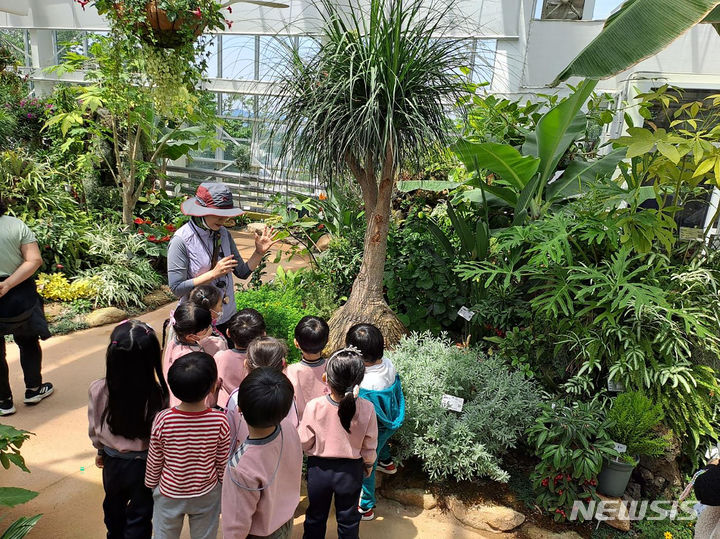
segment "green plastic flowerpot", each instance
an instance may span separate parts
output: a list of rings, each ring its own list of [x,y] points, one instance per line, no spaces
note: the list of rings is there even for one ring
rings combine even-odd
[[[597,490],[602,494],[612,497],[621,497],[625,490],[630,479],[632,472],[637,463],[629,463],[620,461],[606,460],[598,477],[598,483]]]

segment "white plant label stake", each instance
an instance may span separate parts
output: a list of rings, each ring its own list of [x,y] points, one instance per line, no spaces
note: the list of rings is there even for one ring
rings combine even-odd
[[[463,408],[464,404],[464,399],[459,397],[446,394],[443,394],[441,401],[441,406],[446,409],[457,412],[461,412]]]
[[[622,453],[626,453],[627,449],[626,445],[615,442],[614,443],[614,448],[616,452],[622,454]]]
[[[458,310],[457,314],[461,317],[465,319],[466,321],[470,321],[473,317],[475,314],[475,312],[469,309],[465,306],[463,306]]]

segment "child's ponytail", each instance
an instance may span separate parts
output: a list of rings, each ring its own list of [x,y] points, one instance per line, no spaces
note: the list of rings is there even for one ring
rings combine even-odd
[[[338,414],[342,426],[349,434],[351,422],[356,412],[356,402],[359,392],[359,386],[364,376],[364,365],[361,354],[353,346],[335,352],[328,361],[326,367],[327,382],[333,392],[337,395],[343,395],[338,407]]]

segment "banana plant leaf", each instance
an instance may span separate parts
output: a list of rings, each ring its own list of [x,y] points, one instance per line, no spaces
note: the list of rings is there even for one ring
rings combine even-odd
[[[537,156],[540,160],[538,189],[542,190],[556,170],[558,163],[572,142],[584,132],[587,124],[587,118],[581,109],[597,84],[597,80],[584,80],[569,97],[561,102],[541,117],[534,132],[528,135],[522,149],[524,155]]]
[[[451,181],[429,180],[408,180],[406,181],[401,181],[397,183],[397,189],[401,192],[409,192],[417,190],[422,190],[434,192],[438,192],[446,190],[452,190],[464,184]]]
[[[720,2],[716,0],[627,0],[616,14],[608,19],[601,33],[560,73],[552,84],[553,86],[574,76],[593,78],[598,79],[610,77],[627,69],[662,50],[692,27],[709,17],[708,22],[718,22],[720,14],[716,9]]]
[[[601,158],[593,161],[586,161],[576,160],[570,163],[561,177],[548,185],[546,194],[548,200],[554,200],[563,199],[584,192],[583,184],[586,186],[594,182],[600,177],[607,177],[615,171],[619,162],[624,158],[627,152],[627,148],[618,148],[613,150],[608,154]]]
[[[462,140],[451,146],[451,150],[460,158],[470,172],[486,169],[498,175],[502,181],[516,190],[521,191],[537,171],[541,161],[531,155],[523,155],[515,148],[507,144],[489,143],[474,143]]]

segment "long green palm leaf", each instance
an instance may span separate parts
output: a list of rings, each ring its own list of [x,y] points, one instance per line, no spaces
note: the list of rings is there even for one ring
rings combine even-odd
[[[593,78],[597,79],[610,77],[625,70],[662,50],[692,27],[701,22],[720,4],[717,0],[628,0],[623,6],[620,11],[608,19],[603,30],[557,77],[553,83],[553,86],[574,76]]]

